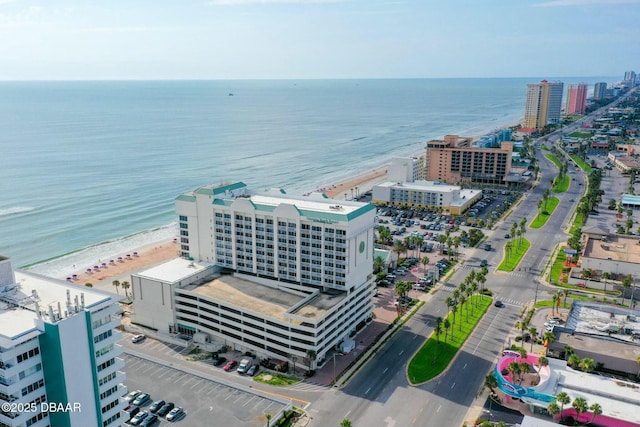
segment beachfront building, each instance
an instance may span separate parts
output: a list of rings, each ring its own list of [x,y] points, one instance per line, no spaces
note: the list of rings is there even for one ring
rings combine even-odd
[[[388,166],[386,176],[389,181],[406,182],[411,182],[421,180],[424,174],[424,159],[421,157],[411,157],[409,158],[393,158]]]
[[[627,71],[624,73],[623,84],[629,87],[634,87],[636,83],[636,77],[637,77],[635,72],[631,70],[632,71]]]
[[[565,108],[565,114],[584,114],[586,110],[586,102],[588,85],[584,83],[580,83],[578,84],[574,84],[568,85],[567,92]]]
[[[309,365],[322,361],[333,347],[347,340],[366,325],[373,309],[373,255],[375,205],[351,201],[336,201],[316,193],[306,196],[292,196],[279,189],[262,192],[252,192],[241,182],[203,187],[179,196],[176,201],[183,258],[132,276],[132,285],[136,322],[166,332],[191,336],[194,340],[221,343],[242,351],[255,352],[259,357],[296,358],[300,363],[312,353],[316,360],[306,360]]]
[[[374,186],[372,192],[372,203],[379,205],[389,205],[420,208],[441,209],[456,215],[461,214],[471,208],[471,206],[482,198],[482,191],[475,189],[463,189],[459,186],[445,184],[440,182],[426,181],[417,181],[415,182],[386,182]]]
[[[563,92],[563,82],[550,82],[544,80],[537,84],[528,84],[524,121],[522,126],[540,130],[549,124],[556,124],[560,122]]]
[[[427,142],[425,158],[425,180],[443,182],[449,184],[458,184],[464,182],[468,182],[480,184],[505,185],[510,182],[510,176],[513,146],[512,142],[502,141],[499,148],[487,148],[471,146],[471,138],[461,138],[456,135],[446,135],[443,140],[432,140]]]
[[[596,82],[594,88],[593,99],[596,100],[600,100],[605,99],[607,90],[607,83],[605,82]]]
[[[0,427],[27,426],[37,427],[94,426],[98,427],[119,426],[124,422],[121,412],[127,405],[121,398],[128,391],[124,385],[124,360],[119,357],[123,349],[117,344],[122,334],[115,329],[120,325],[118,298],[108,293],[21,271],[14,271],[10,258],[0,257],[0,401],[3,405],[0,415]],[[7,402],[29,410],[5,409]]]

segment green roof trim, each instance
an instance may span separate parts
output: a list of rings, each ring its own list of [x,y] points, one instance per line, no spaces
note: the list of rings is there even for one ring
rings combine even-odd
[[[181,195],[180,195],[174,200],[179,201],[194,202],[196,201],[196,197],[194,195],[190,194],[183,194]]]
[[[221,186],[222,187],[213,188],[212,194],[215,195],[219,194],[223,194],[225,191],[230,190],[228,191],[234,190],[245,187],[247,185],[242,182],[237,182],[232,184]]]

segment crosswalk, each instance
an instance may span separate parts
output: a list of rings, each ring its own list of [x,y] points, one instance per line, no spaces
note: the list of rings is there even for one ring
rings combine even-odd
[[[507,276],[515,278],[530,278],[532,274],[532,271],[516,270],[511,272],[505,271],[499,271],[494,269],[489,266],[489,272],[495,274],[503,276]],[[471,270],[479,271],[481,268],[479,264],[467,263],[468,264],[459,265],[458,269],[462,270],[473,271]]]
[[[497,293],[493,296],[495,300],[500,300],[506,305],[521,307],[526,303],[515,299],[509,298],[503,298]],[[445,283],[441,288],[442,291],[451,293],[455,290],[458,289],[456,285]]]

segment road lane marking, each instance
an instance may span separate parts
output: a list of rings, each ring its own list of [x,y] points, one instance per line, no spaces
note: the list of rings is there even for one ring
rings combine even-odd
[[[402,350],[403,351],[400,351],[399,355],[398,353],[399,356],[403,354],[404,350]]]
[[[454,382],[451,386],[450,388],[453,389],[454,388],[456,383]]]
[[[343,418],[348,418],[348,414],[349,415],[351,411],[348,411]]]
[[[463,367],[464,370],[467,366],[467,363],[465,363]]]
[[[368,394],[368,393],[371,389],[371,387],[370,387],[365,391],[365,395]]]
[[[437,414],[440,410],[442,406],[443,405],[439,405],[436,411]]]
[[[388,367],[384,369],[383,374],[387,372],[388,371]]]

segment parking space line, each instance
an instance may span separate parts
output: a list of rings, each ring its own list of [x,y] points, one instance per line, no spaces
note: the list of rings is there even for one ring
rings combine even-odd
[[[254,396],[253,396],[249,399],[242,405],[243,407],[250,403],[250,402],[256,398],[255,394]]]
[[[197,381],[197,382],[193,384],[190,388],[191,389],[192,389],[197,386],[201,384],[202,381]]]

